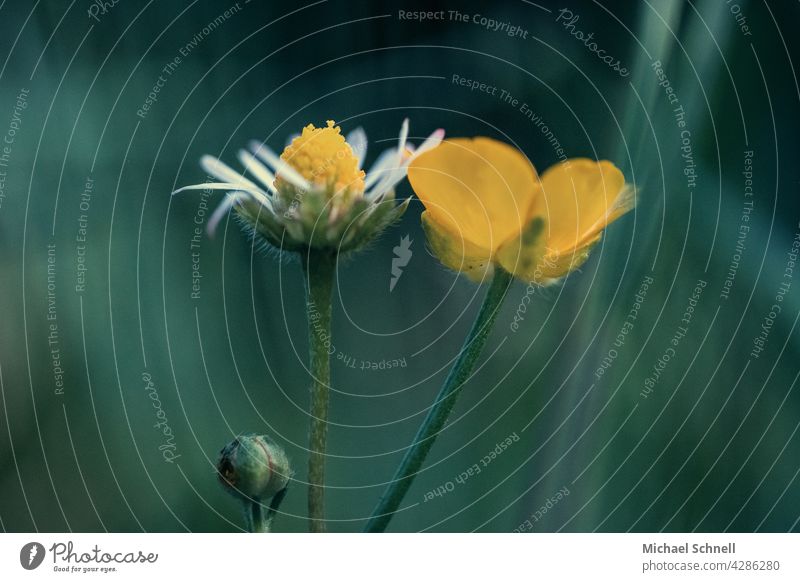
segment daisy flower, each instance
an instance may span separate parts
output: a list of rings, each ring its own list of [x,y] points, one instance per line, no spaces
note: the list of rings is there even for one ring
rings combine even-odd
[[[245,172],[239,172],[213,156],[205,155],[199,160],[203,170],[219,181],[182,187],[174,192],[209,189],[226,191],[226,195],[209,220],[208,231],[212,235],[221,220],[232,208],[248,229],[261,235],[272,245],[282,250],[326,249],[341,253],[361,248],[402,215],[408,204],[408,199],[398,206],[394,202],[394,189],[406,176],[409,164],[419,155],[435,148],[443,140],[444,130],[435,130],[416,150],[407,141],[409,126],[407,118],[402,124],[397,146],[382,152],[367,173],[362,169],[367,150],[367,136],[361,127],[344,137],[340,127],[331,121],[319,129],[310,123],[294,138],[279,156],[265,144],[254,140],[237,153]]]
[[[410,200],[395,205],[394,188],[406,177],[409,164],[418,156],[436,148],[443,140],[444,130],[436,130],[415,150],[407,141],[409,126],[407,118],[402,124],[397,146],[382,153],[367,173],[362,168],[367,149],[367,138],[362,128],[356,129],[345,138],[332,120],[319,129],[310,123],[277,155],[262,142],[253,141],[237,154],[245,170],[240,173],[213,156],[202,156],[201,167],[219,181],[184,187],[176,191],[212,189],[226,191],[226,197],[209,219],[208,228],[211,234],[222,219],[232,208],[247,230],[260,235],[279,250],[299,252],[306,279],[306,306],[309,336],[309,374],[310,378],[308,487],[309,531],[321,532],[326,530],[324,505],[326,449],[330,385],[330,354],[327,342],[331,335],[332,297],[337,258],[342,253],[362,248],[402,215]],[[265,523],[255,504],[248,520],[252,531],[268,528],[270,516]],[[283,493],[278,492],[272,500],[280,502]]]

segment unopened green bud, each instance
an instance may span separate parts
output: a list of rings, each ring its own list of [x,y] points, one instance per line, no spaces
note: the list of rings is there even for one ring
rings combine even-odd
[[[288,459],[282,448],[264,435],[246,434],[238,437],[222,449],[217,465],[218,475],[221,483],[230,493],[244,500],[261,500],[268,499],[285,489],[291,476],[291,471]]]

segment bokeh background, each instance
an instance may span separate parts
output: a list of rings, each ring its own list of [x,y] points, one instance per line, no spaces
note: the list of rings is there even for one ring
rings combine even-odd
[[[406,116],[416,143],[440,126],[451,136],[487,135],[516,144],[540,170],[558,161],[557,142],[567,156],[612,159],[641,192],[637,209],[610,228],[588,263],[560,285],[535,291],[525,313],[517,313],[527,289],[521,282],[512,287],[481,362],[390,531],[797,531],[800,517],[800,413],[798,317],[800,286],[791,247],[798,234],[798,157],[797,2],[526,2],[294,2],[290,1],[106,2],[5,1],[0,6],[0,277],[0,527],[6,531],[240,531],[240,507],[216,483],[214,465],[219,449],[240,432],[266,432],[287,449],[296,476],[274,528],[304,532],[308,384],[302,276],[298,265],[255,247],[231,220],[192,247],[195,221],[205,222],[220,196],[169,195],[177,187],[206,179],[196,161],[209,152],[237,166],[236,151],[254,137],[278,149],[306,123],[335,119],[347,131],[363,125],[371,139],[367,163],[392,144]],[[328,467],[330,531],[360,531],[432,401],[486,291],[446,270],[426,252],[416,199],[404,217],[369,249],[340,263],[334,317],[333,395]],[[393,247],[410,235],[413,256],[393,291],[389,290]],[[698,282],[706,284],[668,365],[660,365]],[[573,32],[581,30],[629,70],[624,77],[605,64]],[[403,20],[399,11],[444,10],[443,21]],[[498,88],[494,95],[453,84],[453,74]],[[480,15],[520,28],[516,37],[481,25]],[[154,390],[173,436],[167,448],[151,395]],[[622,344],[614,343],[636,301],[642,305]],[[659,60],[678,103],[671,103],[653,66]],[[515,442],[485,466],[480,461],[508,436]],[[373,370],[361,363],[394,360],[404,366]],[[200,270],[199,297],[192,298],[193,264]],[[644,389],[656,366],[664,367],[651,393]],[[161,75],[161,87],[147,111],[141,110]],[[455,478],[477,463],[483,470],[465,480]],[[679,127],[674,108],[683,106],[685,127]],[[752,353],[757,338],[767,337],[762,352]],[[579,17],[568,29],[564,9]],[[397,195],[412,195],[405,182]]]

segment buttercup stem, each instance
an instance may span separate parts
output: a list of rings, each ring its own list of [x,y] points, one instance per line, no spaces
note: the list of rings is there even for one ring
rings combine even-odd
[[[307,313],[309,326],[310,372],[312,376],[310,400],[310,429],[309,444],[310,452],[308,472],[308,498],[309,532],[325,532],[324,505],[324,480],[328,409],[329,410],[332,291],[336,260],[336,255],[332,252],[309,250],[304,257],[307,295]]]
[[[492,281],[476,319],[456,361],[450,371],[436,399],[403,459],[392,480],[380,500],[365,528],[366,532],[383,532],[394,515],[420,469],[452,409],[464,383],[470,376],[485,344],[513,277],[497,265]]]

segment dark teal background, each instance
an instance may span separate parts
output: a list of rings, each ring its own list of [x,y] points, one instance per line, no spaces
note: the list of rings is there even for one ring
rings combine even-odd
[[[559,159],[547,137],[513,105],[451,83],[454,74],[504,88],[542,117],[569,156],[612,159],[641,192],[637,209],[612,226],[585,266],[558,286],[536,291],[517,332],[510,325],[527,290],[523,282],[512,287],[482,360],[390,531],[786,531],[800,528],[800,419],[798,318],[800,280],[784,278],[788,251],[798,231],[798,158],[797,3],[739,2],[752,35],[745,35],[725,2],[390,2],[246,2],[207,35],[201,32],[233,2],[120,1],[93,21],[88,2],[5,2],[0,9],[0,134],[10,127],[19,91],[29,91],[10,150],[0,216],[0,526],[7,531],[236,531],[243,525],[237,503],[216,484],[214,465],[218,451],[239,432],[266,432],[284,446],[297,473],[275,530],[304,532],[307,386],[303,283],[299,266],[254,248],[232,220],[200,244],[201,296],[192,300],[191,238],[200,194],[169,197],[172,189],[206,179],[196,160],[207,152],[237,167],[236,151],[254,137],[278,149],[305,124],[335,119],[347,132],[361,124],[371,138],[368,163],[395,141],[402,119],[409,116],[415,144],[439,126],[451,136],[488,135],[517,145],[541,171]],[[369,249],[340,263],[333,329],[336,353],[359,360],[354,369],[334,358],[328,474],[330,531],[360,531],[439,388],[486,290],[446,270],[426,252],[416,198],[404,218]],[[455,10],[521,25],[528,38],[512,38],[473,23],[400,21],[397,10]],[[680,131],[652,68],[660,60],[686,114],[698,182],[687,189]],[[648,399],[639,393],[675,333],[697,280],[707,282],[687,333]],[[753,151],[753,211],[729,299],[719,297],[735,255],[744,199],[743,167],[746,150]],[[54,295],[64,387],[57,395],[48,340],[48,244],[55,244]],[[576,26],[631,69],[626,79],[609,69],[555,19],[562,7],[581,17]],[[599,381],[594,374],[610,351],[645,276],[654,278],[632,331]],[[176,462],[165,462],[143,373],[150,374],[174,437]],[[136,115],[164,68],[199,33],[202,38],[167,79],[144,119]],[[393,248],[405,234],[411,236],[413,256],[393,292],[388,292]],[[749,355],[783,281],[792,282],[758,359]],[[87,214],[86,289],[77,293],[79,215]],[[455,480],[514,433],[520,438],[463,484]],[[406,368],[361,371],[360,361],[405,358]],[[95,183],[87,212],[79,207],[87,176]],[[535,513],[564,487],[570,491],[544,514]],[[426,493],[442,486],[447,493],[425,502]],[[412,195],[404,181],[397,196]]]

